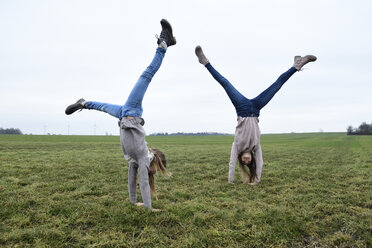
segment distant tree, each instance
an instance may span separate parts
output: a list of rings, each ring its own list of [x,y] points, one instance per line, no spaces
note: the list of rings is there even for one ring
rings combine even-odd
[[[358,133],[364,135],[369,134],[370,126],[371,125],[369,125],[365,122],[364,122],[359,126],[358,131]]]
[[[352,126],[348,126],[347,131],[347,135],[352,135],[354,130]]]
[[[10,128],[6,129],[0,128],[0,134],[13,134],[22,135],[22,133],[20,129]]]
[[[347,135],[372,135],[372,123],[370,124],[365,123],[367,122],[363,122],[358,128],[354,128],[351,126],[350,125],[347,129]]]

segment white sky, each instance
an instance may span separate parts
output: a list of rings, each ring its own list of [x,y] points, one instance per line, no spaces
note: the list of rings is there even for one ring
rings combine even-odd
[[[145,129],[148,134],[155,132],[196,132],[211,131],[234,133],[236,121],[235,110],[223,89],[198,62],[194,52],[195,45],[201,45],[212,64],[223,75],[246,97],[253,98],[275,81],[278,76],[292,65],[294,55],[315,54],[318,58],[317,62],[307,65],[309,69],[295,74],[267,106],[261,110],[260,125],[262,133],[335,131],[345,131],[348,125],[357,126],[366,120],[369,124],[372,120],[371,78],[372,52],[371,13],[372,1],[314,0],[310,1],[286,0],[220,1],[216,0],[160,1],[97,1],[87,0],[39,1],[0,0],[0,128],[20,128],[24,133],[81,134],[119,134],[116,119],[104,113],[85,110],[67,117],[64,113],[66,106],[82,97],[89,100],[119,104],[123,104],[142,71],[148,66],[155,52],[156,44],[155,34],[160,34],[160,18],[167,18],[172,25],[178,42],[176,46],[169,48],[161,67],[148,88],[143,104],[144,109]]]

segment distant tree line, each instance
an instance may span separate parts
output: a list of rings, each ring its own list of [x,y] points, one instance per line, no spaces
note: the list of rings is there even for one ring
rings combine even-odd
[[[354,128],[351,126],[350,125],[347,129],[347,135],[372,135],[372,123],[370,124],[365,123],[367,122],[363,122],[358,128]]]
[[[233,135],[231,134],[226,133],[210,132],[204,132],[190,133],[180,132],[174,133],[170,133],[168,134],[167,132],[163,133],[164,132],[160,132],[158,133],[154,133],[149,135],[152,136],[216,136]]]
[[[14,134],[21,135],[23,134],[20,129],[12,128],[5,129],[1,128],[0,129],[0,134]]]

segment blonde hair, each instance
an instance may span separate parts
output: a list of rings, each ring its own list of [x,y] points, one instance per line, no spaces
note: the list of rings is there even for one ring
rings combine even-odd
[[[169,176],[172,174],[167,171],[167,161],[165,156],[164,153],[159,150],[155,148],[149,148],[150,152],[152,152],[154,155],[153,159],[150,164],[149,175],[149,182],[151,193],[157,198],[155,187],[155,180],[154,176],[158,170],[159,171],[160,171],[167,176]]]

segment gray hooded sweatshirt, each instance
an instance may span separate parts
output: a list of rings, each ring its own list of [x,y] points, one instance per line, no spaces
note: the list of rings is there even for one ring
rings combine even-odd
[[[147,146],[147,142],[145,140],[145,132],[142,126],[145,121],[141,118],[126,119],[124,116],[119,123],[120,127],[120,138],[123,154],[124,152],[124,157],[128,162],[129,166],[128,173],[128,186],[130,201],[135,204],[136,200],[136,189],[137,171],[138,173],[141,194],[144,206],[150,209],[152,208],[151,203],[151,196],[149,182],[149,176],[148,176],[150,164],[152,157]]]
[[[260,130],[258,124],[259,121],[257,117],[237,117],[237,125],[236,127],[234,141],[232,145],[230,160],[229,165],[229,172],[228,181],[232,183],[234,180],[234,176],[235,168],[237,161],[239,153],[246,150],[254,152],[254,158],[256,162],[256,171],[257,175],[256,182],[260,182],[261,174],[263,165],[262,152],[260,144]]]

